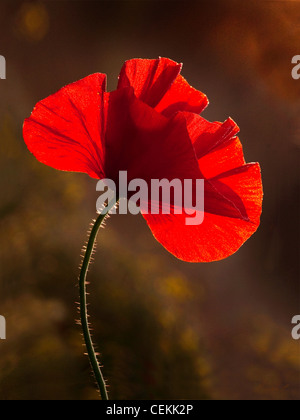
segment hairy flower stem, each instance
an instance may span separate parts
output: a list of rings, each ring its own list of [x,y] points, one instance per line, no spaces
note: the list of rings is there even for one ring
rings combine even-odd
[[[91,231],[84,257],[82,265],[79,279],[80,301],[80,311],[81,323],[88,356],[99,388],[102,400],[108,400],[108,396],[106,384],[102,374],[100,366],[98,362],[95,350],[93,345],[88,321],[86,283],[87,274],[94,248],[97,235],[100,228],[109,211],[115,206],[116,202],[113,200],[106,206],[107,213],[99,215]]]

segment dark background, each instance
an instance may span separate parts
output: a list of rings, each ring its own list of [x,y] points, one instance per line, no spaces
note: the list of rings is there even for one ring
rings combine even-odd
[[[7,320],[7,341],[0,341],[0,399],[92,399],[97,397],[76,319],[78,295],[77,281],[81,250],[90,221],[95,217],[96,190],[94,181],[85,175],[59,172],[38,163],[27,150],[22,138],[22,125],[35,103],[67,84],[95,72],[107,73],[109,90],[116,88],[119,70],[126,59],[137,57],[150,58],[165,56],[184,63],[182,75],[195,87],[209,95],[210,105],[203,115],[206,119],[222,121],[231,116],[240,126],[246,160],[261,162],[265,196],[261,225],[257,233],[233,256],[221,262],[195,265],[177,261],[155,241],[141,216],[113,216],[101,232],[95,262],[90,271],[90,311],[95,343],[102,353],[103,373],[108,380],[111,399],[273,399],[296,400],[300,397],[300,346],[291,337],[291,318],[299,312],[299,209],[300,81],[291,79],[292,57],[300,53],[300,2],[293,1],[1,1],[0,5],[0,53],[7,59],[7,80],[0,81],[0,312]]]

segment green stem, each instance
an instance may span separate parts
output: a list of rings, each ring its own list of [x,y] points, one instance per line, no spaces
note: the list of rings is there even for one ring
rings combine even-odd
[[[80,314],[83,333],[88,355],[100,392],[102,400],[108,400],[108,395],[106,386],[96,354],[92,341],[88,320],[87,303],[86,282],[87,274],[97,235],[101,225],[109,212],[115,205],[117,201],[113,200],[106,206],[107,214],[100,214],[97,219],[91,231],[84,257],[79,279],[80,299]]]

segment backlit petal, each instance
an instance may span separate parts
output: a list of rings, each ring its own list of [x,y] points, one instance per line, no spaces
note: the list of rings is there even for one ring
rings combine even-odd
[[[223,186],[227,186],[229,189],[226,193],[226,198],[237,204],[237,208],[241,208],[241,204],[236,202],[234,198],[239,197],[247,215],[247,219],[244,217],[239,218],[205,212],[203,224],[197,226],[190,226],[186,225],[186,215],[165,215],[161,214],[157,215],[143,214],[154,236],[167,250],[178,258],[190,262],[209,262],[223,259],[235,253],[248,238],[256,231],[259,224],[262,202],[262,187],[260,169],[258,164],[249,164],[220,176],[212,180],[214,185],[221,193],[225,193]]]
[[[23,130],[24,139],[29,149],[39,161],[56,169],[68,171],[84,172],[95,178],[101,178],[104,174],[103,170],[104,164],[103,135],[105,116],[104,95],[106,84],[106,76],[102,74],[94,74],[63,88],[56,93],[38,103],[29,118],[25,120]]]
[[[183,65],[166,58],[160,58],[155,60],[135,59],[125,62],[120,74],[118,88],[133,87],[135,95],[144,102],[166,116],[171,116],[180,111],[188,111],[198,113],[202,112],[208,104],[207,98],[202,92],[198,91],[189,85],[187,81],[179,74]]]

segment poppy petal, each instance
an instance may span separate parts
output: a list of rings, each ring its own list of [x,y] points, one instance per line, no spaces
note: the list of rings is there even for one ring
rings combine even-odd
[[[198,160],[199,164],[199,168],[204,177],[209,179],[235,168],[242,166],[246,163],[244,158],[242,145],[238,137],[235,137],[224,142],[215,148],[209,153],[205,155]]]
[[[56,169],[77,172],[84,172],[95,178],[102,178],[104,174],[103,167],[104,163],[103,134],[105,116],[104,95],[106,87],[106,75],[98,73],[66,86],[54,94],[38,103],[29,118],[25,120],[23,130],[24,139],[29,149],[39,161]]]
[[[262,189],[262,185],[260,165],[257,163],[250,163],[234,169],[210,179],[209,182],[217,191],[233,203],[240,212],[245,220],[255,224],[258,226],[261,213],[263,193]]]
[[[204,178],[211,178],[222,173],[241,166],[245,164],[242,145],[239,139],[236,135],[239,131],[237,124],[229,117],[224,123],[216,122],[210,122],[199,115],[190,113],[183,113],[187,123],[187,128],[197,156],[200,170]]]
[[[148,105],[136,98],[132,88],[125,88],[109,93],[105,144],[105,172],[108,177],[117,181],[119,171],[128,171],[128,181],[138,178],[145,180],[149,185],[152,179],[183,179],[187,178],[196,179],[201,176],[192,144],[187,131],[185,119],[179,114],[169,119],[161,115]]]
[[[222,184],[221,182],[215,183],[209,180],[205,180],[204,190],[205,192],[205,212],[217,215],[225,216],[233,218],[243,219],[249,221],[248,215],[242,200],[231,188],[227,186]]]
[[[188,111],[198,113],[202,112],[208,104],[207,98],[202,92],[198,91],[189,85],[187,81],[179,74],[183,65],[166,58],[160,58],[155,60],[141,59],[134,59],[125,62],[120,74],[118,88],[122,88],[132,86],[137,97],[164,115],[169,117],[179,111]]]
[[[199,114],[208,106],[209,102],[207,96],[201,92],[197,90],[191,86],[189,84],[182,75],[178,75],[174,82],[156,107],[157,111],[168,117],[172,116],[175,113],[181,111],[191,112]]]
[[[192,226],[186,225],[186,214],[177,215],[173,214],[167,215],[163,215],[143,214],[155,238],[171,253],[179,259],[190,262],[209,262],[223,259],[235,253],[242,245],[258,228],[261,211],[262,199],[262,188],[260,168],[258,164],[250,164],[221,175],[212,180],[214,187],[220,189],[221,193],[226,192],[221,187],[221,183],[229,188],[233,191],[235,195],[240,197],[247,214],[247,221],[244,217],[239,218],[213,214],[205,211],[203,223],[197,226]],[[235,197],[227,192],[227,198],[233,200]]]

